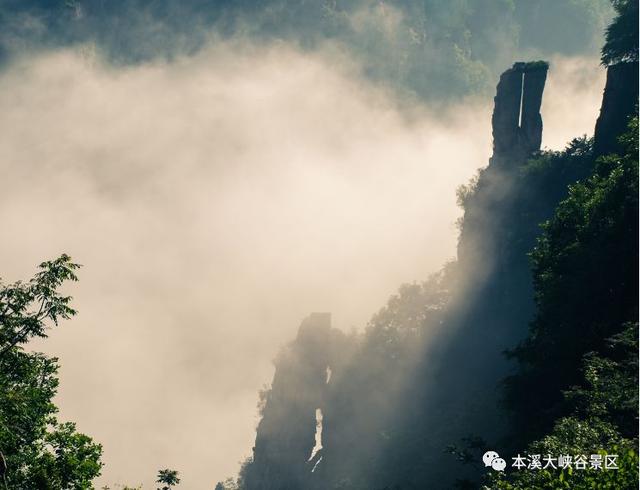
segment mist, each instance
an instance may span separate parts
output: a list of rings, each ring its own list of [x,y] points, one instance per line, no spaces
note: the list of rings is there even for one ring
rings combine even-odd
[[[249,454],[255,434],[257,390],[272,378],[272,359],[280,346],[294,337],[299,321],[312,311],[332,311],[334,325],[346,331],[363,327],[401,283],[422,280],[455,256],[458,216],[454,191],[486,163],[491,153],[491,99],[467,97],[439,111],[366,77],[357,61],[329,50],[303,51],[289,43],[214,42],[194,54],[124,66],[111,64],[87,45],[17,57],[0,72],[0,165],[3,174],[0,211],[6,238],[0,244],[0,265],[5,282],[30,276],[38,262],[66,252],[82,265],[79,283],[68,288],[80,315],[51,331],[50,340],[33,346],[61,358],[59,402],[63,419],[76,420],[79,428],[104,445],[104,472],[98,483],[152,484],[157,468],[179,468],[185,488],[204,488],[237,471],[238,462]],[[553,58],[543,104],[543,146],[559,150],[573,136],[592,133],[605,76],[594,58]]]

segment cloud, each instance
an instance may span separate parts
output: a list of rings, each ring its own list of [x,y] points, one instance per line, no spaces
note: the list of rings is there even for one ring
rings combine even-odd
[[[256,419],[257,389],[272,378],[271,360],[279,346],[293,338],[300,320],[311,311],[331,311],[338,328],[361,327],[401,282],[424,279],[455,254],[456,188],[490,157],[490,101],[463,100],[445,113],[405,100],[359,77],[359,67],[321,53],[303,53],[284,44],[260,46],[238,43],[216,43],[192,56],[116,68],[91,54],[91,49],[58,50],[16,59],[0,73],[0,170],[3,176],[0,211],[5,237],[0,244],[0,269],[6,282],[29,276],[38,262],[66,251],[83,265],[79,284],[70,288],[81,315],[57,329],[40,348],[61,358],[60,413],[105,445],[104,482],[152,485],[156,469],[166,467],[179,469],[188,488],[205,487],[237,471],[237,462],[251,451]],[[559,112],[544,127],[551,131],[565,119]],[[592,128],[596,107],[591,107],[588,126]],[[587,124],[580,117],[571,128]]]
[[[557,56],[551,58],[551,64],[548,80],[543,98],[542,113],[544,121],[542,148],[561,149],[572,139],[584,135],[593,136],[595,122],[599,112],[605,81],[606,72],[599,64],[599,59],[592,57],[571,57]]]

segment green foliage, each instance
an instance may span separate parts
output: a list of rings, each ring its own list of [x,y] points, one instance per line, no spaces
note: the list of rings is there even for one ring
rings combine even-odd
[[[605,455],[617,455],[616,465],[619,469],[596,469],[589,467],[579,470],[572,467],[564,469],[514,470],[505,474],[493,472],[486,478],[490,486],[484,488],[507,490],[526,490],[536,488],[569,489],[608,489],[612,490],[627,489],[634,489],[638,487],[638,455],[636,442],[621,437],[615,426],[596,417],[581,419],[574,417],[567,417],[559,420],[550,434],[530,445],[525,453],[529,454],[550,455],[555,458],[559,455],[583,455],[588,459],[591,454],[601,454],[603,462]]]
[[[419,339],[425,333],[424,329],[425,325],[436,320],[441,314],[443,309],[450,298],[450,294],[444,282],[446,273],[449,268],[438,274],[434,274],[426,282],[401,285],[397,293],[391,296],[385,306],[373,316],[367,327],[364,342],[364,348],[367,352],[367,356],[382,356],[385,360],[379,365],[385,370],[407,358],[412,350],[420,345]]]
[[[616,17],[606,30],[606,41],[602,49],[602,53],[601,60],[604,65],[609,65],[621,62],[632,61],[638,61],[638,32],[639,26],[638,19],[639,15],[638,0],[611,0],[617,15]]]
[[[607,454],[616,454],[618,470],[591,469],[579,470],[571,468],[560,470],[532,470],[500,474],[494,473],[489,480],[489,485],[482,487],[486,490],[529,490],[533,489],[576,490],[630,490],[638,488],[638,455],[635,445],[628,442],[623,442],[617,445],[609,446],[607,450],[595,451],[588,447],[577,453],[564,450],[557,452],[540,452],[536,454],[599,454],[603,456]],[[567,427],[564,435],[570,439],[577,428],[574,424]]]
[[[591,177],[570,187],[569,197],[559,205],[553,218],[544,225],[544,232],[532,254],[537,312],[529,337],[509,354],[519,361],[521,368],[518,374],[507,380],[507,403],[517,413],[519,427],[525,437],[544,433],[555,419],[569,412],[562,392],[582,381],[583,356],[591,351],[602,354],[606,346],[603,340],[622,331],[626,322],[637,322],[637,287],[638,183],[637,139],[627,137],[627,152],[622,156],[612,155],[599,160]],[[632,125],[630,134],[637,134],[637,119]]]
[[[59,318],[67,319],[76,314],[75,310],[69,306],[71,297],[61,295],[57,289],[66,281],[78,281],[75,272],[80,266],[72,262],[69,256],[63,255],[57,259],[41,263],[39,267],[40,271],[27,283],[18,282],[4,287],[0,281],[0,357],[17,345],[25,343],[32,337],[46,337],[47,320],[57,325]]]
[[[528,338],[509,354],[520,362],[519,372],[506,380],[507,403],[514,412],[515,434],[513,448],[528,439],[527,454],[618,454],[618,470],[566,469],[493,472],[487,476],[488,488],[507,489],[551,488],[592,489],[629,489],[638,487],[638,323],[637,310],[638,288],[636,272],[638,265],[637,239],[638,187],[638,121],[635,117],[629,124],[629,131],[620,138],[625,150],[623,155],[609,155],[598,160],[591,176],[570,187],[568,198],[560,203],[552,219],[547,222],[532,254],[537,313]]]
[[[629,131],[620,138],[625,150],[623,155],[609,155],[598,160],[592,176],[570,187],[569,197],[560,203],[552,219],[547,222],[532,254],[536,299],[538,310],[528,338],[509,354],[520,362],[520,372],[506,380],[507,404],[514,411],[515,429],[514,446],[528,440],[527,454],[619,454],[618,470],[575,469],[514,471],[488,475],[489,488],[506,489],[550,488],[559,489],[625,489],[638,487],[638,323],[637,310],[638,288],[637,278],[638,194],[638,121],[636,117],[629,123]]]
[[[584,371],[585,382],[565,392],[565,397],[574,408],[576,413],[587,419],[598,418],[614,425],[624,437],[632,438],[637,435],[638,417],[638,323],[628,323],[620,334],[615,335],[606,342],[605,357],[591,352],[584,356]]]
[[[480,267],[478,254],[498,252],[482,251],[480,245],[485,246],[494,240],[507,267],[513,272],[514,268],[524,268],[523,272],[530,276],[529,263],[522,258],[532,249],[540,232],[539,224],[551,216],[558,202],[566,197],[568,186],[589,175],[593,168],[592,148],[594,141],[590,138],[583,137],[572,140],[563,151],[542,151],[535,155],[522,166],[514,168],[500,169],[489,167],[482,169],[465,185],[460,186],[457,190],[457,204],[464,209],[464,214],[457,223],[461,233],[459,244],[459,259],[466,262],[464,267]]]
[[[58,259],[42,263],[36,276],[27,283],[20,282],[6,286],[0,285],[0,337],[2,344],[0,351],[0,450],[6,459],[7,467],[6,479],[10,488],[54,490],[91,488],[91,481],[100,474],[100,459],[102,448],[87,436],[76,431],[73,423],[59,423],[55,416],[57,409],[52,400],[57,391],[58,383],[57,373],[58,369],[57,359],[38,353],[27,353],[20,347],[32,337],[45,337],[50,322],[56,325],[59,319],[72,317],[76,312],[70,306],[71,297],[61,295],[58,290],[64,282],[78,280],[73,271],[80,267],[64,254]]]
[[[481,173],[477,172],[470,180],[467,184],[463,184],[459,186],[456,190],[456,201],[458,206],[464,209],[467,207],[470,198],[472,198],[477,188]]]
[[[547,61],[543,60],[534,60],[536,61],[526,62],[525,65],[525,71],[528,70],[536,70],[540,68],[544,68],[548,69],[549,68],[549,64]]]
[[[167,469],[163,469],[158,471],[157,482],[165,485],[157,490],[170,490],[174,486],[180,484],[179,472],[175,470]]]
[[[76,432],[75,424],[71,423],[55,424],[45,436],[44,440],[47,450],[42,451],[33,463],[36,468],[34,472],[34,480],[37,484],[39,489],[49,489],[53,490],[64,489],[93,489],[91,482],[100,472],[101,467],[100,459],[102,451],[101,446],[94,443],[90,437]]]

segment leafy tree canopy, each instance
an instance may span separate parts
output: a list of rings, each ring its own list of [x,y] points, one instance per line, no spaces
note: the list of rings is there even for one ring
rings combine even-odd
[[[583,471],[569,470],[516,472],[490,476],[491,488],[508,489],[543,488],[637,488],[638,389],[637,239],[638,233],[638,117],[630,122],[628,132],[620,139],[626,148],[623,155],[609,155],[598,160],[593,175],[571,187],[569,197],[559,205],[553,218],[547,223],[532,255],[537,306],[538,310],[528,338],[510,354],[520,362],[520,371],[506,381],[507,401],[514,412],[519,442],[535,436],[536,440],[528,444],[528,454],[618,454],[620,470],[606,472],[594,469]]]
[[[638,19],[639,13],[638,0],[612,0],[613,5],[617,15],[616,17],[606,30],[606,41],[602,49],[602,55],[601,59],[604,66],[626,61],[638,61],[638,34],[639,24]]]
[[[25,352],[22,347],[32,337],[47,337],[47,329],[62,319],[69,318],[77,313],[70,305],[71,297],[60,294],[59,289],[65,281],[77,281],[75,272],[79,267],[65,254],[57,259],[40,264],[38,273],[26,283],[21,282],[5,285],[0,282],[0,452],[6,460],[5,482],[9,488],[53,490],[70,489],[76,490],[92,488],[91,481],[100,474],[102,448],[89,437],[77,432],[74,423],[61,423],[56,419],[57,408],[53,402],[58,386],[58,360],[39,353]]]
[[[159,470],[157,478],[157,483],[165,484],[157,490],[170,490],[174,486],[180,484],[179,472],[175,470],[167,469]]]

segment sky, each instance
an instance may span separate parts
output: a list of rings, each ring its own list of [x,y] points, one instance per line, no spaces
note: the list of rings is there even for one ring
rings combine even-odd
[[[457,207],[454,190],[488,162],[491,152],[491,96],[464,96],[442,108],[365,76],[359,59],[332,49],[305,49],[287,40],[263,42],[229,39],[208,41],[193,52],[131,64],[116,64],[89,43],[27,50],[7,61],[0,71],[0,216],[6,236],[0,243],[0,270],[4,283],[30,277],[38,263],[66,252],[82,265],[79,282],[66,288],[80,314],[50,332],[50,338],[31,346],[60,358],[59,414],[104,445],[104,469],[99,483],[153,486],[156,471],[167,466],[181,471],[183,489],[213,488],[215,482],[236,473],[239,462],[251,452],[257,418],[258,389],[272,381],[272,361],[281,346],[294,338],[299,322],[312,311],[330,311],[338,329],[361,329],[401,283],[423,280],[455,256]],[[543,103],[543,147],[560,150],[572,137],[593,133],[605,77],[596,56],[553,56]]]

